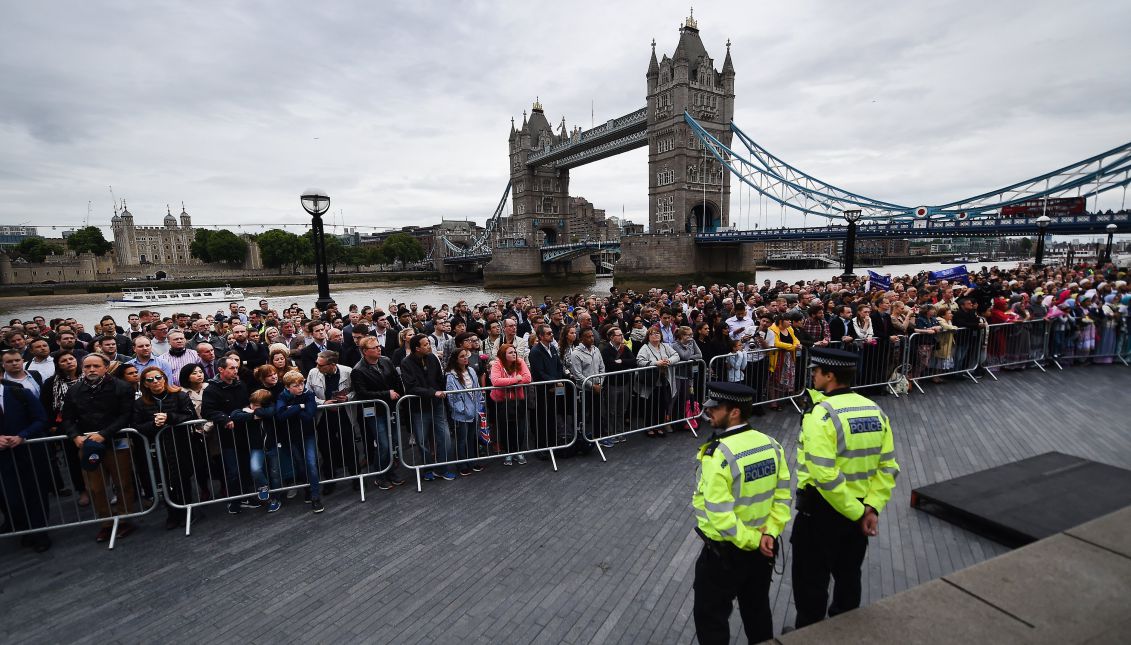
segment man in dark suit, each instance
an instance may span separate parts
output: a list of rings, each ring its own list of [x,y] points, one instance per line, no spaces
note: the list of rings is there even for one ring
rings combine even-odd
[[[896,355],[899,351],[899,340],[890,315],[891,305],[889,300],[882,299],[877,302],[875,310],[871,314],[873,333],[876,341],[874,365],[864,367],[866,372],[870,372],[868,382],[878,383],[887,382],[896,361]],[[876,390],[876,394],[885,395],[888,391],[886,387],[881,387]]]
[[[852,308],[847,305],[841,305],[837,311],[837,316],[832,319],[829,323],[830,331],[830,340],[834,343],[844,343],[851,342],[853,335],[851,331]]]
[[[0,380],[0,484],[0,488],[4,493],[0,498],[0,505],[12,531],[23,531],[46,527],[47,523],[47,501],[50,479],[51,465],[44,444],[27,445],[25,441],[42,435],[46,427],[46,415],[40,401],[28,390],[17,383]],[[52,542],[45,531],[24,535],[21,544],[32,548],[37,552],[44,552],[50,548]]]
[[[318,354],[326,349],[342,353],[342,347],[340,343],[328,341],[326,323],[317,320],[310,322],[307,326],[308,336],[313,340],[300,353],[299,362],[303,375],[307,374],[316,367]]]
[[[267,357],[265,349],[253,341],[249,340],[247,325],[239,323],[232,326],[231,332],[234,339],[228,351],[234,351],[239,355],[241,362],[241,367],[250,372],[257,367],[266,363]]]
[[[553,381],[544,385],[536,387],[535,429],[536,433],[535,445],[539,447],[559,445],[555,429],[566,427],[565,419],[566,379],[565,370],[558,353],[551,345],[553,341],[553,332],[551,326],[539,322],[534,328],[532,335],[538,340],[530,347],[529,360],[533,382]]]

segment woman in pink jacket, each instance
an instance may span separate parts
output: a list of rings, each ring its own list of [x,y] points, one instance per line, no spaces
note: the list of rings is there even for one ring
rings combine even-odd
[[[492,387],[489,397],[493,408],[494,430],[495,436],[500,442],[501,449],[504,454],[504,466],[512,465],[512,453],[524,451],[528,445],[528,412],[526,404],[526,388],[522,386],[532,382],[531,372],[513,345],[503,343],[499,348],[496,361],[492,363],[490,379]],[[525,455],[518,453],[516,461],[521,465],[526,463]]]

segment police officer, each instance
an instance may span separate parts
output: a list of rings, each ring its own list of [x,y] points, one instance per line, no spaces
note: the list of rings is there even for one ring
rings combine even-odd
[[[790,536],[793,548],[792,583],[797,616],[795,624],[798,628],[858,607],[861,599],[861,569],[869,537],[877,535],[879,515],[889,501],[899,469],[895,459],[893,440],[888,417],[870,400],[849,389],[855,375],[858,355],[849,352],[815,347],[810,350],[813,390],[808,391],[811,405],[804,416],[798,447],[797,517]],[[828,587],[830,574],[834,581],[832,605],[828,605]]]
[[[750,417],[754,394],[753,389],[739,383],[713,382],[707,385],[709,398],[704,404],[704,411],[715,431],[710,440],[698,450],[699,480],[692,502],[698,525],[696,531],[706,543],[696,563],[694,589],[694,617],[698,641],[702,644],[729,643],[729,618],[736,596],[747,637],[752,644],[774,637],[769,595],[777,538],[790,518],[790,474],[782,447],[773,439],[751,428],[744,420]]]

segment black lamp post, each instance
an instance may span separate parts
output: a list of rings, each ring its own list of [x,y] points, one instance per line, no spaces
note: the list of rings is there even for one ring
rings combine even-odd
[[[1039,269],[1043,268],[1043,262],[1045,231],[1052,219],[1046,215],[1042,215],[1041,217],[1037,218],[1036,222],[1039,232],[1037,243],[1035,262],[1035,267]]]
[[[1102,264],[1106,264],[1111,262],[1113,241],[1113,236],[1118,227],[1115,223],[1109,223],[1105,228],[1108,234],[1107,239],[1106,248],[1104,256],[1104,260]]]
[[[318,298],[315,305],[318,309],[325,311],[333,301],[330,297],[322,215],[329,209],[330,199],[323,190],[307,189],[300,197],[303,208],[312,216],[312,223],[313,241],[318,288]]]
[[[854,271],[855,248],[857,223],[860,219],[862,215],[862,210],[844,210],[843,215],[848,224],[847,228],[844,251],[844,272],[841,280],[848,281],[855,278]]]

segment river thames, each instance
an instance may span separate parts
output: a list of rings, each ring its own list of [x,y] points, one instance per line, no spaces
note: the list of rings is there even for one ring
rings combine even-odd
[[[487,289],[481,284],[459,284],[424,282],[410,283],[400,282],[376,283],[363,287],[336,288],[331,275],[331,295],[342,308],[352,303],[360,306],[377,304],[386,309],[390,302],[440,305],[445,303],[452,305],[462,299],[471,305],[499,298],[509,299],[519,294],[531,295],[539,303],[545,294],[557,299],[566,293],[607,294],[614,281],[611,277],[598,278],[588,284],[574,284],[560,288],[540,286],[536,287],[512,287],[505,290]],[[73,317],[88,326],[108,313],[122,319],[130,309],[112,309],[105,304],[106,294],[86,294],[61,297],[45,297],[42,305],[29,305],[34,299],[24,298],[0,299],[0,318],[26,320],[38,314],[50,319],[56,317]],[[249,309],[255,307],[261,298],[267,298],[272,308],[280,309],[295,303],[308,310],[317,298],[316,289],[313,285],[306,291],[283,290],[269,287],[253,288],[245,291],[247,297],[243,302]],[[840,271],[837,267],[818,269],[780,270],[758,270],[757,280],[781,280],[792,283],[801,280],[828,279]],[[955,265],[944,263],[929,263],[856,268],[856,274],[865,274],[869,268],[877,273],[912,274],[925,270],[937,270]],[[228,309],[224,303],[207,303],[181,306],[178,311],[213,313],[219,309]],[[1014,268],[1017,262],[1003,262],[996,265],[1003,268]],[[159,312],[165,315],[175,313],[172,307]],[[982,265],[967,265],[972,272]],[[675,285],[657,284],[660,288],[670,288]]]

